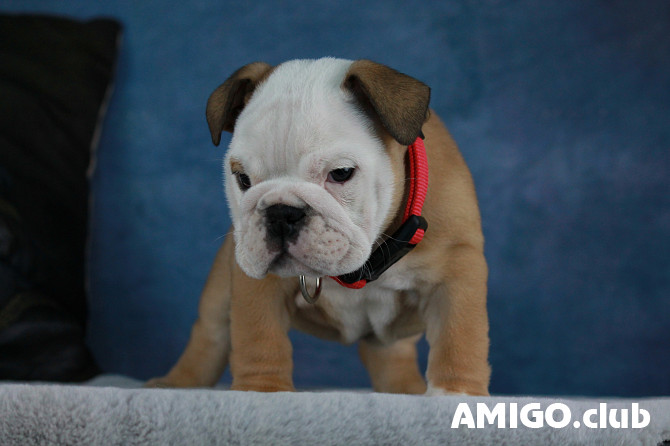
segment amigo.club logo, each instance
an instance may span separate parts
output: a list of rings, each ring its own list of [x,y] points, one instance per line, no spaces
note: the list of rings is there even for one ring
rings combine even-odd
[[[650,422],[650,415],[648,411],[639,407],[639,403],[632,403],[630,408],[608,408],[607,403],[600,403],[599,407],[586,410],[581,417],[573,418],[570,407],[562,403],[553,403],[543,408],[542,404],[537,402],[520,405],[516,403],[497,403],[491,408],[485,403],[476,403],[473,411],[469,403],[459,403],[452,419],[451,428],[483,428],[487,426],[494,426],[500,428],[517,428],[521,426],[528,428],[542,428],[546,426],[559,429],[568,427],[579,428],[583,426],[587,428],[607,428],[624,429],[628,428],[639,429],[648,426]]]

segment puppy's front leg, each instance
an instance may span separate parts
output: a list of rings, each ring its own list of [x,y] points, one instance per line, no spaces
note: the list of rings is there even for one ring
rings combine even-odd
[[[377,342],[363,339],[359,343],[359,354],[370,376],[374,390],[378,392],[410,394],[421,394],[426,392],[426,384],[418,368],[416,343],[421,335],[417,335],[397,341],[389,345],[384,345]]]
[[[234,379],[230,390],[275,391],[294,391],[292,379],[292,348],[288,335],[290,320],[286,299],[289,294],[297,292],[297,282],[293,279],[283,279],[269,274],[265,279],[259,280],[248,277],[236,264],[233,271],[231,311],[231,372]]]
[[[433,289],[424,309],[424,316],[426,323],[426,336],[430,346],[427,369],[428,394],[464,393],[471,395],[488,395],[488,387],[490,376],[490,367],[487,360],[489,347],[488,328],[488,320],[486,308],[486,284],[488,271],[483,254],[480,250],[468,245],[459,245],[449,249],[447,253],[444,282],[438,285]]]

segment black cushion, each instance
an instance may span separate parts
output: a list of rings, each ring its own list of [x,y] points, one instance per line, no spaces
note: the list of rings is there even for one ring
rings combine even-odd
[[[121,27],[115,20],[103,19],[81,22],[63,18],[28,15],[0,15],[0,379],[76,381],[87,379],[97,373],[97,367],[84,341],[86,319],[85,254],[89,187],[87,175],[113,75]]]

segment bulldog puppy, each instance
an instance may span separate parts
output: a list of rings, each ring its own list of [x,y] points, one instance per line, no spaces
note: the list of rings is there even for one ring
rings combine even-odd
[[[487,274],[479,211],[471,175],[454,141],[435,113],[429,110],[430,89],[423,83],[383,65],[365,60],[326,59],[289,61],[275,67],[258,62],[240,68],[210,95],[206,116],[215,146],[219,144],[222,130],[234,133],[224,163],[225,188],[234,227],[219,250],[201,298],[198,315],[186,350],[167,376],[149,381],[148,386],[193,387],[214,386],[230,359],[233,390],[292,391],[292,348],[287,332],[293,327],[323,338],[348,343],[358,342],[360,356],[371,377],[374,389],[379,392],[487,395],[490,372],[488,363]],[[408,147],[423,136],[430,175],[422,215],[429,225],[421,242],[373,281],[358,289],[348,288],[332,277],[342,278],[353,271],[371,272],[369,259],[377,246],[385,263],[384,250],[402,223],[414,180],[408,166]],[[323,278],[321,295],[314,305],[303,299],[297,276],[305,276],[312,294],[314,278]],[[419,372],[415,343],[424,332],[430,347],[425,381]]]

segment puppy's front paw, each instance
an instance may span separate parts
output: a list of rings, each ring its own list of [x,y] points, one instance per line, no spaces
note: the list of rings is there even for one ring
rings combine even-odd
[[[189,377],[175,376],[169,374],[162,377],[153,378],[147,381],[144,385],[145,388],[184,388],[207,387],[211,387],[211,385],[199,382],[195,379]]]
[[[424,395],[429,397],[436,396],[460,395],[465,395],[465,393],[461,393],[449,392],[444,389],[438,387],[434,387],[430,385],[428,385],[426,391]]]
[[[488,389],[484,386],[473,384],[457,386],[458,385],[437,386],[429,383],[426,391],[424,395],[427,396],[446,396],[450,395],[473,396],[489,396]]]
[[[240,383],[232,383],[230,390],[239,391],[273,392],[292,392],[296,390],[291,383],[284,383],[279,381],[263,380],[259,381],[248,381]]]

